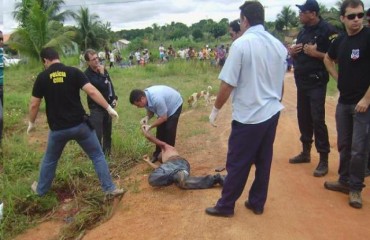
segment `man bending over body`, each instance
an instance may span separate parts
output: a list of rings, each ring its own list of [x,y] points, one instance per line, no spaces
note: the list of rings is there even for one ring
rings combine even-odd
[[[149,157],[146,154],[143,159],[151,166],[155,169],[149,176],[148,181],[151,186],[168,186],[174,183],[179,187],[183,189],[201,189],[212,188],[214,185],[219,184],[223,187],[224,177],[219,174],[203,176],[201,177],[190,177],[190,165],[186,159],[180,156],[176,149],[172,146],[160,140],[153,136],[150,132],[146,130],[147,125],[143,125],[141,128],[142,132],[147,139],[157,145],[161,150],[162,159],[162,163],[158,166],[150,161]]]

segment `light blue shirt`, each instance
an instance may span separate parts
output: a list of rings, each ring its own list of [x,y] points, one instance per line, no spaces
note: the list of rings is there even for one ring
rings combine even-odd
[[[263,122],[269,119],[281,110],[283,106],[280,102],[282,95],[283,82],[286,69],[286,62],[287,50],[281,42],[266,31],[262,25],[258,25],[249,28],[243,35],[234,41],[230,49],[229,55],[219,75],[219,79],[234,87],[232,94],[232,119],[244,124],[255,124]]]
[[[181,105],[182,105],[183,101],[181,96],[179,92],[172,88],[167,86],[161,85],[156,85],[145,89],[144,91],[146,95],[148,103],[146,109],[156,114],[158,117],[166,115],[168,117],[172,116]]]

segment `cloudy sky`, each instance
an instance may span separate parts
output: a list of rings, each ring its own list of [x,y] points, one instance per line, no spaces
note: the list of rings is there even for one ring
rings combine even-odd
[[[65,8],[76,11],[81,7],[88,7],[91,13],[96,13],[103,22],[110,22],[113,31],[124,29],[144,28],[150,26],[155,23],[161,26],[173,22],[181,22],[190,25],[202,19],[211,19],[218,21],[225,17],[231,20],[238,18],[239,14],[239,6],[243,4],[244,0],[65,0]],[[14,9],[15,2],[20,2],[20,0],[0,0],[0,28],[6,33],[13,31],[17,26],[12,17],[12,13]],[[267,21],[274,21],[278,13],[282,10],[283,6],[292,6],[292,9],[298,11],[294,4],[303,4],[305,0],[262,0],[260,1],[265,7]],[[319,0],[317,1],[325,5],[329,8],[335,5],[338,0]],[[365,7],[370,7],[370,0],[363,0]],[[74,24],[73,20],[68,20],[65,24],[70,25]]]

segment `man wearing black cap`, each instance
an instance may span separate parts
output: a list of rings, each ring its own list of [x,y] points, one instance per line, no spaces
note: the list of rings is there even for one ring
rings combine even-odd
[[[294,62],[294,73],[297,89],[297,114],[299,127],[301,135],[300,139],[303,146],[303,151],[298,155],[288,160],[291,164],[301,163],[309,163],[311,160],[310,153],[314,135],[315,139],[315,146],[320,155],[320,162],[312,175],[319,177],[326,175],[328,171],[328,156],[330,149],[327,127],[325,121],[325,101],[327,84],[329,77],[324,65],[323,60],[331,42],[336,36],[336,30],[319,16],[319,4],[314,0],[308,0],[302,5],[296,5],[299,9],[299,16],[300,22],[304,25],[302,30],[298,33],[296,45],[289,47],[289,52],[293,58]]]

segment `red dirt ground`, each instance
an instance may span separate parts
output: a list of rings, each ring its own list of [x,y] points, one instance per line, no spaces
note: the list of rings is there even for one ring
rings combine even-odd
[[[174,186],[159,188],[151,188],[147,182],[147,167],[144,162],[135,167],[124,181],[123,185],[134,182],[138,182],[138,189],[128,192],[119,203],[112,218],[95,229],[88,231],[83,240],[157,239],[279,239],[284,240],[295,239],[368,239],[370,234],[369,222],[370,216],[370,190],[366,187],[363,192],[363,210],[353,209],[348,204],[348,195],[325,190],[323,186],[324,180],[337,180],[338,156],[336,146],[335,113],[336,98],[327,97],[326,116],[331,146],[329,174],[322,178],[313,177],[312,173],[317,164],[318,154],[313,150],[312,162],[307,164],[291,165],[287,160],[301,151],[296,115],[296,91],[292,73],[287,73],[285,84],[284,109],[281,114],[277,132],[268,198],[263,215],[258,216],[245,209],[244,205],[254,174],[252,170],[244,192],[236,204],[234,218],[217,218],[206,215],[203,209],[214,205],[220,196],[221,187],[205,190],[181,190]],[[188,159],[192,167],[192,175],[203,175],[213,173],[216,167],[224,165],[230,128],[231,109],[229,102],[221,111],[217,122],[218,127],[214,128],[204,121],[197,121],[208,117],[211,107],[199,106],[182,114],[179,125],[177,148],[182,155]],[[63,222],[51,221],[42,224],[17,237],[16,240],[29,239],[45,240],[55,237]],[[186,122],[200,123],[207,133],[188,138],[181,138],[187,133]],[[366,178],[365,184],[369,185],[370,178]]]

